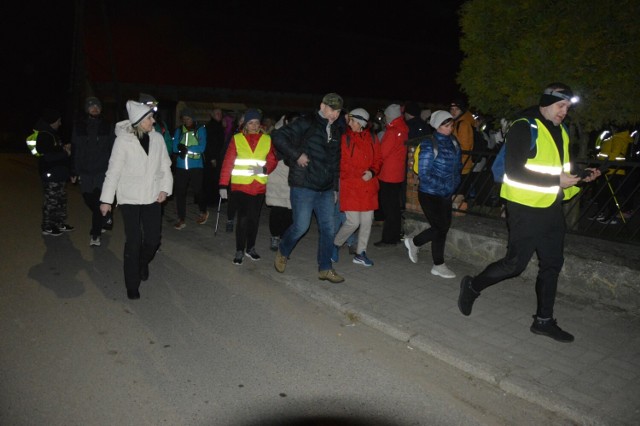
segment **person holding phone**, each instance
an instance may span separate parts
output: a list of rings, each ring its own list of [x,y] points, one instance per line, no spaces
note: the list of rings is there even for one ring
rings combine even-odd
[[[537,309],[530,329],[532,333],[548,337],[561,342],[573,342],[574,336],[560,328],[553,316],[559,274],[564,262],[564,237],[566,229],[562,203],[579,193],[577,185],[580,181],[591,182],[601,175],[600,169],[591,169],[590,175],[584,178],[570,173],[569,134],[563,123],[572,105],[578,101],[570,87],[562,83],[552,83],[545,88],[537,105],[524,111],[521,118],[513,123],[506,136],[505,173],[500,195],[506,200],[507,220],[509,232],[506,257],[488,265],[477,277],[466,276],[461,280],[458,307],[463,315],[470,316],[474,302],[486,288],[523,273],[535,251],[539,259],[539,269],[536,281]],[[531,135],[530,122],[534,122],[538,130],[534,148],[531,150]]]

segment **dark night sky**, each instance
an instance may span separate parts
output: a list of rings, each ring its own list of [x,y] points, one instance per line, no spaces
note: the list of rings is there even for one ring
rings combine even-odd
[[[371,2],[230,2],[183,2],[153,2],[109,0],[106,7],[116,60],[116,72],[119,79],[129,82],[304,93],[321,93],[335,91],[344,95],[426,102],[445,102],[458,95],[455,79],[461,57],[458,46],[459,29],[456,10],[463,1],[426,1],[417,6],[403,7],[401,3],[382,2],[382,7],[373,7]],[[63,109],[70,92],[70,71],[74,21],[74,2],[48,2],[36,10],[18,14],[4,28],[15,42],[3,48],[6,57],[13,58],[14,67],[4,67],[9,74],[8,100],[16,107],[3,119],[20,126],[35,119],[44,105],[52,105]],[[111,72],[106,44],[107,34],[100,1],[88,1],[86,5],[86,31],[89,67],[96,78],[110,78]]]

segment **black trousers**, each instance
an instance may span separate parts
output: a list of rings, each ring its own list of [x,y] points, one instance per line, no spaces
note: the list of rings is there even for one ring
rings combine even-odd
[[[160,245],[161,237],[161,206],[158,202],[147,205],[142,205],[120,204],[119,208],[122,214],[126,241],[124,249],[124,267],[125,283],[127,290],[135,290],[139,288],[140,284],[140,271],[142,266],[149,264],[155,255]]]
[[[237,221],[236,230],[236,251],[241,251],[248,250],[254,247],[257,235],[261,209],[265,198],[265,194],[252,195],[239,191],[233,191],[230,196],[236,208]]]
[[[269,225],[270,235],[280,237],[293,222],[292,215],[292,210],[286,207],[278,206],[271,206],[270,209],[269,221]]]
[[[379,198],[380,208],[384,216],[384,221],[381,241],[387,243],[396,243],[400,240],[402,232],[402,183],[391,183],[380,181]]]
[[[184,220],[186,216],[187,188],[188,189],[189,184],[197,197],[200,212],[203,213],[207,211],[207,201],[202,192],[203,174],[203,169],[201,168],[185,169],[177,168],[174,177],[174,190],[175,194],[178,219]]]
[[[444,263],[444,254],[446,239],[452,220],[452,201],[451,197],[442,197],[428,194],[422,192],[418,192],[418,199],[422,209],[430,225],[431,226],[413,237],[414,244],[419,247],[431,241],[432,257],[434,265],[439,265]]]
[[[99,237],[102,232],[102,228],[104,224],[104,218],[100,211],[100,202],[101,188],[94,188],[92,192],[86,192],[82,193],[83,198],[86,205],[90,210],[92,214],[92,224],[90,232],[90,235],[95,238]]]
[[[539,267],[535,286],[537,298],[537,308],[536,315],[541,318],[552,318],[557,288],[558,277],[564,262],[564,241],[566,226],[561,202],[557,201],[551,206],[547,208],[534,208],[507,201],[507,221],[509,232],[507,252],[505,257],[487,266],[484,271],[473,279],[472,286],[476,291],[481,291],[490,286],[509,278],[517,276],[524,271],[534,253],[538,253]]]

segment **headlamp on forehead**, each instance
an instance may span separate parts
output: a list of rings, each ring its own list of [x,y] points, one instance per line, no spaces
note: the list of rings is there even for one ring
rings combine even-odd
[[[145,104],[149,107],[155,112],[159,111],[158,110],[158,106],[157,108],[158,102],[146,102]]]
[[[572,104],[574,104],[578,103],[580,99],[578,96],[574,96],[573,94],[567,94],[562,91],[560,91],[552,89],[546,89],[544,92],[545,95],[548,95],[560,98],[568,101]]]

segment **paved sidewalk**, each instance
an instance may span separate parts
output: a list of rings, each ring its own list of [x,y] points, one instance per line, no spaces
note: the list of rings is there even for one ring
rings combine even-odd
[[[377,249],[372,243],[380,239],[381,227],[373,227],[367,255],[376,263],[371,267],[354,264],[345,247],[340,252],[340,259],[334,268],[347,280],[339,285],[317,280],[317,226],[313,220],[310,230],[295,248],[283,275],[273,268],[275,253],[269,250],[268,208],[264,206],[256,247],[263,259],[258,272],[317,302],[333,307],[355,322],[361,322],[406,343],[408,348],[423,351],[468,373],[472,380],[484,380],[508,392],[562,414],[580,425],[637,425],[640,417],[640,317],[637,310],[627,311],[588,299],[563,294],[561,285],[554,310],[560,326],[575,335],[574,343],[562,343],[529,332],[536,306],[534,284],[531,279],[515,278],[485,290],[475,303],[471,317],[462,316],[457,307],[460,277],[479,273],[481,268],[445,252],[446,263],[459,276],[455,279],[445,279],[429,274],[432,264],[430,250],[424,246],[417,265],[409,260],[404,245]],[[234,234],[225,233],[226,207],[223,203],[218,234],[219,243],[229,246],[229,263],[234,253]],[[165,232],[173,232],[174,206],[172,202],[165,210]],[[204,227],[213,230],[216,212],[212,209],[209,221]],[[188,205],[188,214],[197,215],[194,205]]]
[[[555,312],[560,326],[576,336],[574,343],[559,343],[549,338],[532,334],[529,330],[536,304],[533,283],[516,278],[488,289],[477,299],[470,317],[462,316],[457,307],[460,277],[480,272],[462,259],[447,257],[447,265],[459,275],[457,279],[444,279],[430,274],[431,258],[429,249],[421,249],[418,265],[409,261],[404,245],[385,248],[374,247],[372,243],[380,239],[381,228],[374,226],[367,254],[376,264],[369,268],[353,263],[345,247],[340,252],[340,260],[334,268],[347,279],[343,284],[331,284],[317,279],[316,265],[317,227],[313,221],[310,230],[293,251],[284,274],[279,274],[272,266],[274,253],[268,250],[268,207],[263,210],[257,247],[266,264],[263,273],[305,296],[335,308],[354,320],[366,324],[407,343],[410,348],[423,351],[466,372],[473,378],[487,381],[508,392],[561,413],[579,424],[625,425],[638,424],[640,412],[640,319],[637,315],[564,296],[560,287]]]

